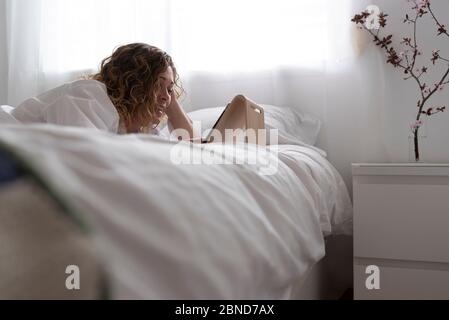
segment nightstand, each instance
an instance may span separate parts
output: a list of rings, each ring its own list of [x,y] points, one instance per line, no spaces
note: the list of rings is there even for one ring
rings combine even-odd
[[[412,164],[353,164],[354,240],[354,299],[449,299],[449,164]]]

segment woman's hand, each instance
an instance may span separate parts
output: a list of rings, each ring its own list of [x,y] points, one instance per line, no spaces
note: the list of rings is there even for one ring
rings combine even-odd
[[[173,130],[182,129],[186,130],[189,136],[187,140],[191,140],[198,139],[199,135],[194,131],[192,122],[183,109],[177,100],[176,93],[173,91],[171,94],[171,100],[166,110],[166,113],[168,117],[168,121],[172,124]],[[184,139],[187,137],[183,137]]]
[[[171,117],[176,116],[177,112],[179,112],[179,109],[182,109],[177,99],[175,91],[173,90],[170,96],[170,102],[167,107],[165,111],[165,112],[169,119],[169,121]]]

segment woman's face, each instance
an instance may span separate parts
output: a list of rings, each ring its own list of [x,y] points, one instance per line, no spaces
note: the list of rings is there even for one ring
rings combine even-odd
[[[174,76],[172,68],[169,66],[166,71],[160,74],[159,77],[160,84],[160,88],[157,93],[157,108],[156,113],[158,117],[162,117],[164,115],[167,108],[170,105],[174,88]]]

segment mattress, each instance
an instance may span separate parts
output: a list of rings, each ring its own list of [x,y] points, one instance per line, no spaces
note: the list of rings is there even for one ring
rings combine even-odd
[[[310,147],[285,145],[269,146],[262,152],[247,146],[232,146],[196,145],[170,142],[159,137],[144,135],[119,136],[94,130],[40,124],[23,126],[11,124],[0,126],[0,145],[2,150],[17,161],[61,207],[64,215],[78,226],[87,230],[90,245],[94,250],[107,278],[110,299],[294,299],[297,283],[303,283],[313,266],[325,256],[325,236],[352,233],[352,207],[346,187],[337,171],[320,153]],[[207,149],[226,161],[220,164],[200,162]],[[243,153],[256,160],[255,164],[238,161]],[[180,154],[190,154],[190,163],[178,162]]]

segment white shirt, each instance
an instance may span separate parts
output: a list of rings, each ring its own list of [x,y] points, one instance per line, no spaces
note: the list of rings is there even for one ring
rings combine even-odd
[[[121,124],[119,115],[115,107],[107,94],[106,88],[104,84],[95,80],[78,80],[53,89],[33,98],[28,99],[12,110],[11,115],[16,119],[22,123],[50,123],[60,125],[93,128],[119,134],[126,134],[126,128]],[[155,129],[150,133],[159,135],[159,130]]]

